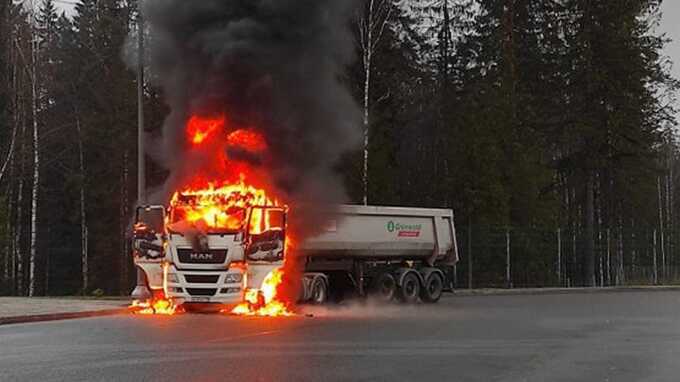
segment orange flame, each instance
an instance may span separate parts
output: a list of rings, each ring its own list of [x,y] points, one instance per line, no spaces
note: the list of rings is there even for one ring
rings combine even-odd
[[[169,266],[167,262],[162,264],[164,274],[163,283],[163,291],[154,291],[151,299],[145,301],[135,300],[132,303],[128,308],[135,314],[145,314],[150,315],[154,314],[163,315],[173,315],[177,312],[183,312],[183,308],[176,306],[172,300],[166,297],[167,283],[167,274]]]
[[[176,306],[171,300],[161,296],[162,297],[155,298],[148,301],[144,301],[134,300],[129,308],[133,314],[154,315],[173,315],[176,313],[181,313],[182,309]]]
[[[202,225],[208,228],[219,229],[240,230],[247,218],[245,214],[248,207],[257,206],[274,206],[278,203],[268,198],[265,191],[245,184],[245,177],[242,173],[240,183],[217,186],[210,182],[206,188],[199,189],[189,188],[176,192],[173,196],[170,203],[170,223],[175,223],[185,221],[197,226]],[[254,208],[251,219],[251,226],[258,227],[262,224],[262,211]]]
[[[193,116],[188,120],[186,130],[188,140],[195,150],[212,150],[214,160],[206,163],[207,168],[200,169],[187,185],[178,189],[171,198],[168,219],[168,228],[180,230],[183,224],[192,225],[200,229],[223,229],[236,231],[247,227],[249,232],[256,234],[264,232],[275,226],[282,227],[283,221],[269,221],[276,219],[262,209],[253,207],[268,207],[279,206],[278,201],[270,196],[261,186],[262,180],[251,166],[250,162],[231,158],[227,154],[226,148],[236,148],[252,154],[263,154],[268,148],[265,137],[254,129],[228,126],[226,116],[222,115],[216,118],[208,118]],[[245,296],[246,301],[235,308],[232,313],[265,316],[285,316],[293,314],[279,297],[277,290],[281,285],[284,274],[283,268],[268,273],[259,289],[247,290]],[[156,307],[153,302],[146,309],[164,311],[163,306]],[[211,174],[209,180],[204,179],[205,174]],[[214,178],[214,173],[223,174]],[[255,177],[260,182],[252,182]],[[243,227],[249,221],[250,226]]]
[[[218,130],[224,126],[225,122],[224,116],[216,118],[204,118],[196,116],[192,116],[187,123],[187,134],[191,142],[195,145],[200,145],[208,138]]]
[[[267,145],[265,140],[262,135],[252,130],[241,129],[231,132],[227,137],[227,143],[232,146],[236,146],[249,151],[258,153],[267,150]]]
[[[286,303],[278,299],[278,289],[283,281],[284,273],[283,269],[279,268],[274,270],[267,275],[264,280],[260,289],[250,289],[246,291],[245,298],[246,301],[236,306],[230,314],[254,316],[267,316],[271,317],[282,316],[291,316],[295,314],[289,310]]]

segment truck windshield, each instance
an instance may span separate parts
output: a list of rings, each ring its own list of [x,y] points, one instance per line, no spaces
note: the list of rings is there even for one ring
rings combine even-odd
[[[235,233],[241,231],[244,226],[246,218],[246,212],[244,208],[236,207],[230,207],[224,210],[218,206],[208,206],[210,207],[197,206],[190,203],[174,205],[170,211],[170,222],[167,228],[172,232],[177,232],[181,233],[192,230],[199,230],[208,233],[216,233],[220,234],[229,233]]]

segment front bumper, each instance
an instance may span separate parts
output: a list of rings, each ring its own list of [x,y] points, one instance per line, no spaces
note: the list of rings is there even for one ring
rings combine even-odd
[[[235,305],[243,301],[244,297],[244,274],[242,270],[238,269],[233,269],[213,271],[179,270],[173,265],[168,267],[168,276],[165,291],[167,296],[175,301],[177,305],[188,303],[213,303],[227,305]],[[226,282],[227,275],[237,276],[240,282]]]

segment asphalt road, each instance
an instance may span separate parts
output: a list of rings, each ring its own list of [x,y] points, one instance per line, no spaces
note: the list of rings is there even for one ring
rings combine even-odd
[[[619,293],[517,296],[447,297],[435,306],[419,305],[414,307],[357,305],[315,310],[315,316],[271,319],[192,314],[168,317],[126,315],[55,322],[0,326],[0,381],[79,380],[140,380],[323,381],[611,381],[680,381],[680,292],[628,292]]]

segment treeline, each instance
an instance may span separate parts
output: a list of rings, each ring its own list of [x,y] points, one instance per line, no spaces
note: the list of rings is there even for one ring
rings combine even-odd
[[[620,239],[641,227],[659,227],[661,248],[670,255],[680,244],[663,234],[677,229],[678,203],[675,198],[679,152],[674,133],[674,95],[677,85],[661,52],[668,41],[654,30],[661,16],[659,1],[617,0],[615,4],[585,0],[540,1],[536,0],[362,0],[351,27],[355,33],[357,57],[344,79],[364,111],[365,148],[349,154],[338,167],[353,202],[454,208],[458,226],[522,227],[554,231],[558,227],[578,234],[578,258],[570,271],[574,284],[589,285],[595,283],[595,265],[604,231]],[[136,182],[136,76],[124,65],[122,57],[127,34],[136,34],[137,3],[133,0],[82,0],[71,17],[62,14],[51,0],[26,5],[0,0],[0,294],[34,295],[102,292],[128,294],[133,277],[125,235],[134,209]],[[159,90],[146,85],[144,95],[148,135],[157,135],[166,112]],[[149,158],[148,185],[160,185],[165,175]]]
[[[676,199],[678,150],[674,133],[676,80],[669,76],[670,62],[662,54],[667,39],[655,31],[661,18],[660,1],[637,0],[603,1],[577,0],[544,1],[532,0],[451,0],[402,2],[398,9],[390,1],[366,1],[362,19],[374,21],[373,31],[382,31],[372,53],[371,82],[368,97],[368,202],[454,208],[459,228],[487,231],[494,227],[524,231],[570,232],[569,241],[575,236],[574,256],[569,259],[569,283],[588,286],[596,283],[596,268],[608,248],[626,264],[640,257],[631,243],[658,228],[658,251],[670,259],[680,243],[669,239],[677,228],[678,205]],[[359,59],[349,78],[358,100],[365,96],[366,45],[359,44]],[[360,176],[363,154],[356,154],[346,176],[355,202],[362,199],[364,185]],[[543,264],[542,273],[556,272],[555,251],[531,253],[534,262]],[[498,265],[488,263],[474,265],[481,268]]]
[[[0,120],[0,137],[3,172],[0,181],[0,239],[2,251],[2,293],[22,295],[60,294],[84,292],[100,289],[109,293],[129,289],[131,274],[124,239],[135,197],[136,88],[135,75],[127,69],[122,59],[122,47],[134,23],[135,2],[85,0],[77,4],[75,16],[68,17],[58,10],[54,1],[19,3],[3,0],[0,27],[2,61],[0,65],[2,116]]]

